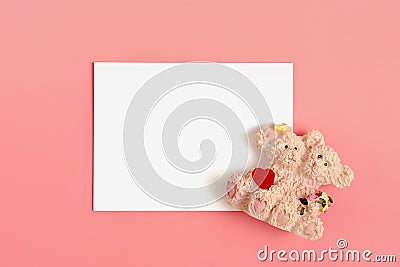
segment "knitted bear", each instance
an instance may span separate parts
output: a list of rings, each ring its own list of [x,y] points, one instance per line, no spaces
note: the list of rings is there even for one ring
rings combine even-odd
[[[236,174],[229,176],[227,184],[227,201],[233,206],[242,210],[251,216],[284,230],[292,232],[299,236],[309,239],[315,240],[321,237],[324,229],[319,214],[326,211],[333,202],[332,198],[325,193],[318,190],[320,186],[330,184],[340,188],[349,186],[354,177],[353,171],[346,165],[341,164],[338,155],[332,148],[325,145],[323,134],[315,129],[303,136],[298,136],[292,132],[291,128],[282,123],[281,125],[271,125],[256,134],[257,145],[272,162],[267,170],[267,176],[273,173],[275,178],[272,184],[268,187],[254,186],[257,169],[249,172],[245,175]]]

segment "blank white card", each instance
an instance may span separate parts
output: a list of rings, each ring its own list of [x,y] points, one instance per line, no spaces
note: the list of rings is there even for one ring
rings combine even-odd
[[[226,203],[224,196],[224,183],[231,172],[242,172],[253,169],[260,159],[259,151],[255,148],[254,137],[255,131],[269,122],[293,124],[293,63],[138,63],[94,62],[94,191],[93,202],[95,211],[154,211],[199,210],[214,211],[235,210]]]

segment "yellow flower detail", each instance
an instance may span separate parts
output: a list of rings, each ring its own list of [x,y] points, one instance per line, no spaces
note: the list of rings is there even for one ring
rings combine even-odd
[[[318,202],[320,205],[320,210],[323,212],[325,212],[328,208],[330,204],[331,203],[329,198],[328,196],[324,191],[321,196],[319,198]]]
[[[288,131],[288,127],[286,123],[282,123],[278,125],[275,125],[274,128],[277,133],[278,132],[286,132]]]
[[[324,212],[328,209],[328,205],[322,206],[321,204],[320,209],[323,213]]]

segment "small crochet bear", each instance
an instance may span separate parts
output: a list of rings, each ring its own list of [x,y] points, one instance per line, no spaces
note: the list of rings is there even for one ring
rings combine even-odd
[[[324,138],[321,132],[313,130],[303,136],[298,136],[285,124],[271,125],[256,134],[257,145],[272,162],[270,168],[262,172],[266,178],[275,177],[267,185],[257,177],[258,168],[244,175],[234,174],[229,177],[227,183],[227,201],[233,206],[242,210],[251,216],[284,230],[292,232],[299,236],[312,240],[316,240],[322,236],[324,229],[319,214],[326,211],[333,204],[333,199],[325,193],[318,190],[321,185],[331,184],[340,188],[349,186],[354,177],[353,171],[346,165],[341,164],[338,155],[332,148],[325,145]]]
[[[297,136],[292,132],[292,128],[285,125],[280,125],[281,129],[276,125],[271,124],[266,128],[257,133],[256,137],[257,147],[260,148],[265,156],[265,169],[257,168],[244,174],[236,173],[229,176],[227,182],[227,201],[233,206],[239,209],[246,210],[244,206],[249,204],[249,199],[254,194],[258,194],[263,191],[283,177],[297,176],[301,162],[306,150],[301,137]],[[255,181],[259,173],[267,175],[265,181]],[[283,147],[275,144],[284,144],[289,147]],[[254,182],[260,182],[256,186]],[[290,149],[291,153],[287,153]]]

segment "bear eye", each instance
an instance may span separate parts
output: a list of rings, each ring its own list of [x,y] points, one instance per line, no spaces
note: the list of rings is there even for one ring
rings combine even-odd
[[[328,166],[328,163],[326,162],[325,161],[324,166]]]
[[[295,150],[297,150],[297,147],[294,147]]]
[[[285,149],[289,148],[288,147],[288,145],[285,145]]]
[[[321,158],[322,158],[322,155],[319,155],[316,157]]]

